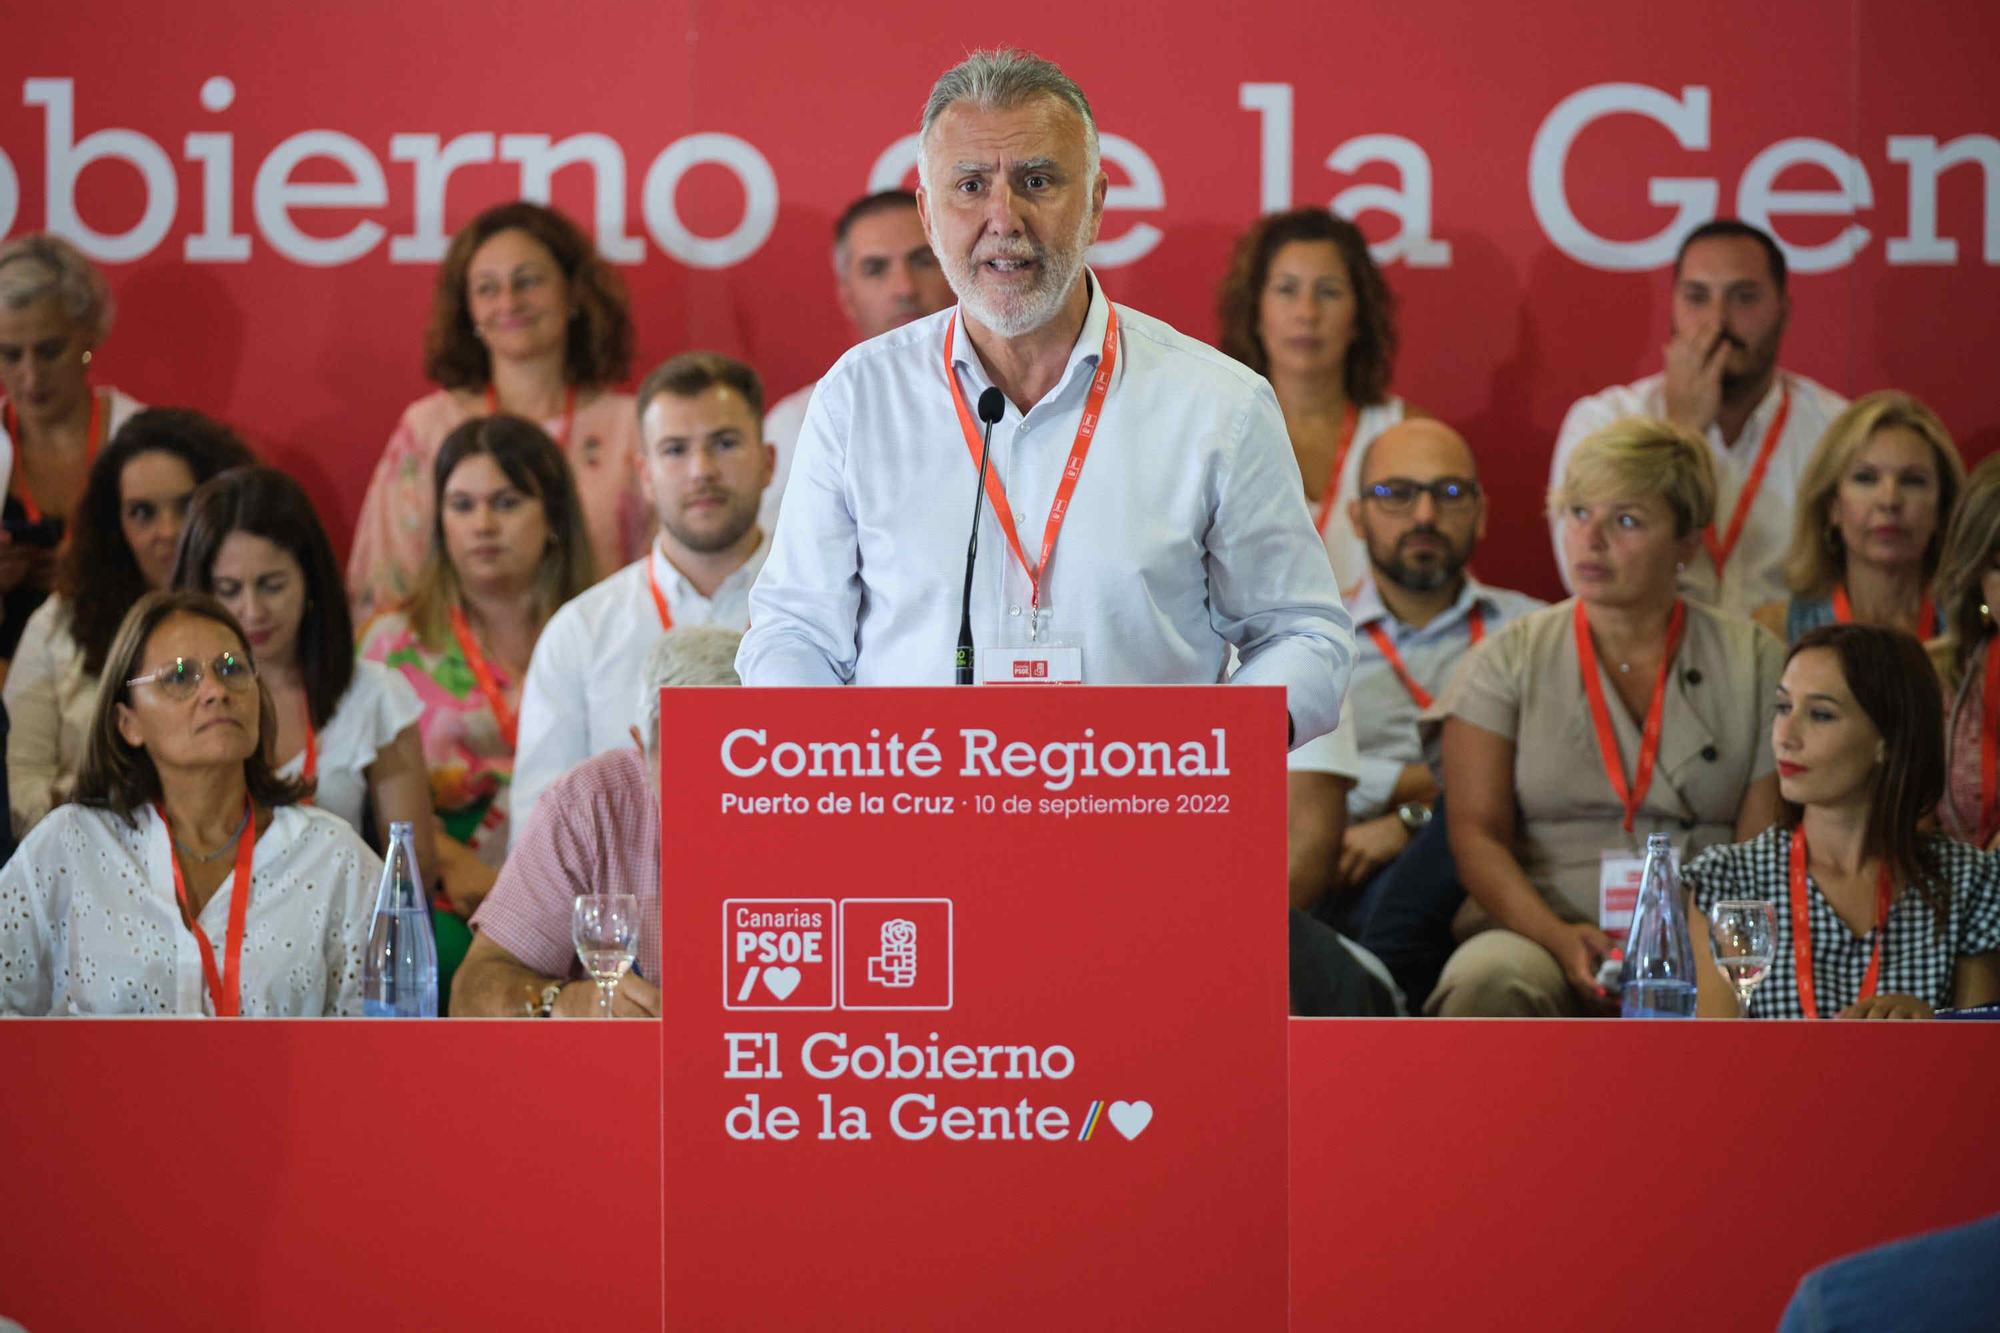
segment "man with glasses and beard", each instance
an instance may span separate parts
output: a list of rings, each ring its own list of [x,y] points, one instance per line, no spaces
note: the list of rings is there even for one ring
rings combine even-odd
[[[851,349],[818,386],[805,420],[771,558],[756,588],[738,668],[746,686],[949,684],[953,681],[969,523],[982,446],[976,403],[998,405],[972,600],[975,679],[1197,684],[1221,680],[1232,644],[1242,658],[1233,682],[1284,686],[1296,744],[1334,728],[1354,649],[1330,567],[1305,509],[1282,415],[1269,384],[1239,363],[1145,315],[1113,303],[1083,261],[1102,221],[1108,178],[1100,168],[1096,128],[1083,92],[1053,64],[1020,51],[977,52],[938,79],[922,116],[919,205],[932,245],[960,304]]]
[[[739,631],[748,623],[750,591],[770,546],[757,522],[761,497],[773,474],[774,452],[764,435],[762,380],[749,365],[715,353],[690,351],[663,363],[642,382],[636,400],[642,440],[637,480],[659,523],[652,551],[565,604],[551,617],[533,651],[522,692],[510,815],[514,830],[523,833],[542,790],[584,759],[628,745],[646,656],[662,633],[677,625],[715,625]]]
[[[1729,218],[1699,225],[1683,241],[1674,265],[1671,330],[1662,373],[1579,400],[1569,411],[1559,432],[1550,474],[1552,487],[1561,480],[1574,445],[1607,424],[1632,415],[1665,418],[1706,438],[1713,454],[1719,483],[1716,522],[1703,535],[1703,552],[1683,570],[1682,586],[1686,594],[1747,616],[1757,607],[1790,597],[1782,566],[1791,535],[1798,480],[1817,442],[1847,400],[1776,363],[1789,314],[1786,259],[1774,239],[1756,227]],[[1549,516],[1558,565],[1562,569],[1559,514]]]
[[[1357,653],[1350,691],[1359,752],[1355,783],[1347,795],[1346,828],[1329,885],[1338,892],[1322,905],[1321,916],[1356,934],[1359,929],[1353,894],[1403,851],[1413,835],[1430,822],[1438,789],[1418,734],[1418,720],[1474,646],[1505,623],[1544,604],[1528,595],[1482,585],[1466,570],[1476,544],[1485,531],[1486,509],[1471,448],[1450,426],[1421,417],[1392,426],[1374,441],[1360,463],[1357,498],[1349,503],[1349,519],[1368,549],[1369,571],[1345,598],[1355,624]]]

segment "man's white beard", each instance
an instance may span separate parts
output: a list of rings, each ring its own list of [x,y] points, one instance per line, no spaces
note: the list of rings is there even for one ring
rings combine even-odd
[[[1083,269],[1091,217],[1087,211],[1081,218],[1076,232],[1065,246],[1037,246],[1024,241],[1011,246],[989,248],[974,261],[954,257],[944,261],[946,277],[955,294],[975,319],[1000,337],[1015,338],[1043,327],[1058,314]],[[1038,279],[1030,289],[1004,302],[990,300],[977,287],[978,270],[986,262],[996,258],[1031,258],[1038,263]],[[944,253],[933,241],[934,251]]]

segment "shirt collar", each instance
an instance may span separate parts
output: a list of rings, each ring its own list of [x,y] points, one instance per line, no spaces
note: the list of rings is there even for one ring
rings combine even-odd
[[[1083,374],[1094,374],[1101,355],[1103,342],[1110,315],[1110,304],[1092,270],[1087,265],[1082,273],[1089,295],[1085,321],[1069,355],[1057,392],[1079,374],[1079,367],[1084,367]],[[964,368],[973,384],[982,389],[992,383],[966,332],[963,302],[956,309],[957,317],[953,324],[951,353],[954,366]]]
[[[1407,630],[1389,611],[1381,598],[1379,589],[1371,568],[1343,597],[1355,628],[1361,628],[1376,621],[1387,621],[1397,628]],[[1425,627],[1425,631],[1447,628],[1468,616],[1476,604],[1491,614],[1497,611],[1497,607],[1482,584],[1467,569],[1461,592],[1451,607]]]
[[[694,586],[666,556],[657,535],[650,549],[649,559],[662,593],[672,602],[688,598],[705,600]],[[770,533],[760,529],[760,541],[741,567],[731,573],[717,589],[717,597],[735,586],[754,581],[762,567],[769,552],[771,541]]]

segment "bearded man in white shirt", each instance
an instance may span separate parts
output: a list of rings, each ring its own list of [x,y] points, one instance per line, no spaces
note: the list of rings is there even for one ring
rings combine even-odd
[[[1716,523],[1704,534],[1703,553],[1683,570],[1682,587],[1688,595],[1747,616],[1759,606],[1791,596],[1782,569],[1792,530],[1798,480],[1819,438],[1847,400],[1802,375],[1779,369],[1778,357],[1790,310],[1785,255],[1771,235],[1738,220],[1720,218],[1693,229],[1683,241],[1674,265],[1671,338],[1664,350],[1662,373],[1579,400],[1568,412],[1559,433],[1550,473],[1552,490],[1559,485],[1574,445],[1610,422],[1635,415],[1668,419],[1708,439],[1719,482]],[[1550,514],[1551,536],[1567,587],[1559,530],[1562,516]]]
[[[928,241],[913,192],[899,189],[874,192],[850,203],[835,223],[832,251],[839,305],[862,342],[951,305],[954,297]],[[765,416],[765,435],[776,451],[775,477],[764,493],[759,520],[766,533],[774,531],[796,444],[816,380],[781,399]]]
[[[918,199],[927,230],[960,305],[852,348],[820,384],[808,412],[772,556],[752,596],[752,623],[737,663],[745,685],[933,685],[953,682],[968,523],[982,447],[974,402],[998,408],[970,609],[978,679],[1210,684],[1222,680],[1231,644],[1241,653],[1234,682],[1285,686],[1295,744],[1334,728],[1354,651],[1350,625],[1304,504],[1280,409],[1268,383],[1238,363],[1138,312],[1112,305],[1082,261],[1101,224],[1106,190],[1088,101],[1057,67],[1030,54],[977,52],[937,81],[923,115]]]
[[[638,481],[655,513],[658,529],[652,552],[565,604],[551,617],[536,644],[522,691],[510,813],[514,828],[525,833],[535,804],[548,784],[588,757],[628,744],[646,655],[663,631],[675,625],[716,625],[739,631],[749,622],[749,594],[769,547],[757,520],[760,497],[772,477],[773,451],[763,436],[763,385],[752,367],[716,353],[689,352],[666,361],[645,379],[636,398],[642,438]]]

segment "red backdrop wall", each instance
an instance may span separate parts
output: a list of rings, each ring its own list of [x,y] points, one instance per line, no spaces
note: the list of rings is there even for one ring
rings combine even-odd
[[[1798,265],[1785,363],[1848,393],[1896,384],[1933,402],[1974,457],[2000,443],[2000,387],[1989,368],[2000,325],[2000,94],[1992,77],[2000,11],[1980,0],[1726,3],[1712,0],[1634,11],[1553,0],[1525,12],[1450,0],[1337,10],[1288,0],[1234,13],[1192,3],[1076,6],[1021,0],[1002,20],[956,19],[915,0],[833,10],[789,0],[572,5],[528,0],[479,7],[359,0],[317,14],[208,0],[164,8],[78,0],[11,15],[0,59],[0,232],[55,225],[99,254],[122,307],[99,376],[149,402],[196,404],[229,418],[311,484],[343,546],[368,472],[402,405],[423,391],[418,355],[433,266],[444,236],[488,202],[542,190],[623,251],[640,335],[639,368],[693,345],[745,354],[780,394],[814,377],[846,344],[826,261],[830,221],[913,126],[931,79],[968,47],[1014,41],[1060,60],[1094,99],[1116,193],[1097,264],[1112,294],[1206,338],[1230,239],[1265,205],[1332,202],[1384,245],[1403,308],[1399,390],[1464,429],[1480,451],[1498,510],[1480,566],[1487,578],[1549,592],[1555,578],[1536,512],[1555,426],[1575,396],[1658,367],[1672,236],[1706,212],[1766,214]],[[558,168],[544,149],[588,159]]]

